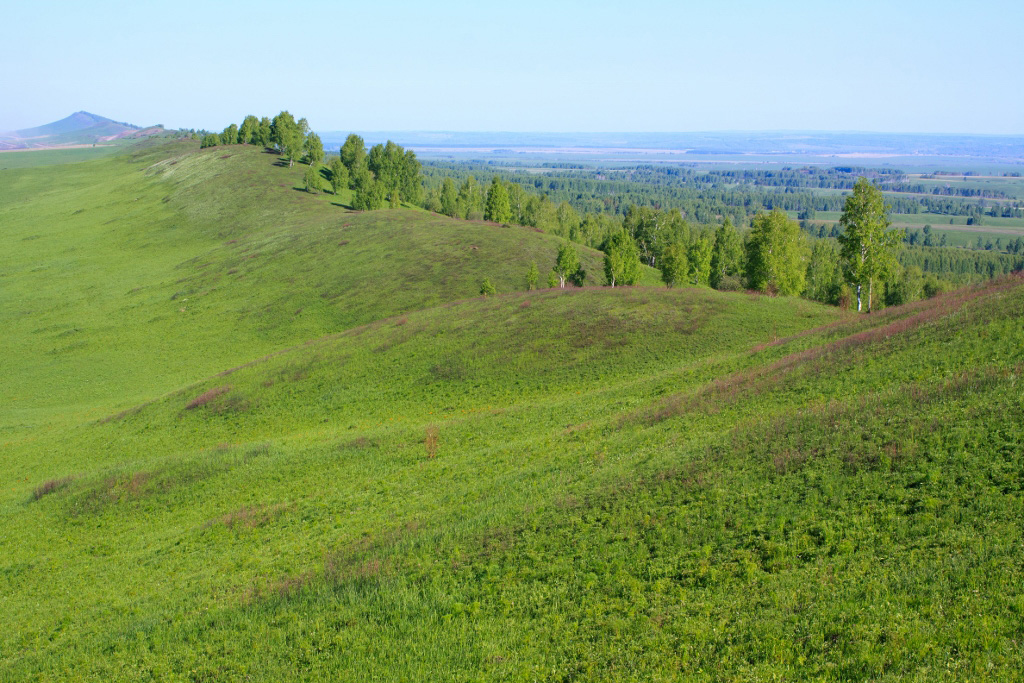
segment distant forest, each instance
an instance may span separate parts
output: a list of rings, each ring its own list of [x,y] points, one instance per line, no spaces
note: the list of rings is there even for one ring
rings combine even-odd
[[[869,177],[883,192],[913,194],[905,197],[887,195],[894,214],[932,213],[942,216],[962,216],[972,219],[968,224],[982,225],[985,217],[1024,218],[1024,199],[1009,197],[1005,191],[985,191],[970,187],[936,187],[908,181],[908,177],[900,171],[851,167],[766,170],[700,170],[661,165],[651,165],[620,169],[595,169],[573,164],[546,164],[530,169],[475,163],[429,161],[423,166],[427,191],[439,192],[444,177],[463,181],[470,176],[487,179],[495,174],[555,203],[567,202],[577,211],[621,216],[633,205],[657,208],[678,208],[688,219],[701,223],[710,223],[727,216],[737,225],[744,225],[760,211],[778,209],[803,213],[813,219],[813,213],[842,211],[844,199],[842,191],[851,189],[859,177]],[[829,192],[815,192],[811,190],[833,190]]]
[[[685,255],[685,280],[722,289],[736,289],[751,285],[735,230],[749,243],[750,231],[766,214],[795,213],[807,244],[799,259],[806,267],[804,296],[828,303],[848,305],[853,294],[844,286],[838,255],[844,232],[838,221],[816,222],[816,212],[843,212],[850,191],[861,177],[882,193],[892,214],[929,214],[966,217],[967,225],[981,225],[985,218],[1024,218],[1024,201],[1001,190],[987,194],[972,187],[939,187],[913,182],[901,171],[847,167],[768,170],[699,170],[655,165],[621,169],[595,169],[567,163],[517,168],[478,163],[425,162],[423,207],[454,217],[528,226],[609,253],[623,232],[631,237],[642,262],[662,269],[673,244]],[[892,305],[930,296],[955,286],[985,280],[1024,269],[1024,238],[1007,236],[1005,243],[979,240],[969,248],[950,248],[929,224],[922,229],[897,230],[901,243],[893,255],[898,265],[880,283],[879,305]],[[733,267],[716,271],[716,255],[732,250]]]

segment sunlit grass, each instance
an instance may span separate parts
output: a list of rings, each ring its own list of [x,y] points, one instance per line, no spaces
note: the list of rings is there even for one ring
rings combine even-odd
[[[17,250],[2,257],[3,285],[18,303],[5,311],[5,365],[26,408],[4,401],[3,440],[0,677],[16,680],[1009,680],[1024,665],[1021,452],[1024,287],[1014,278],[863,317],[800,300],[655,287],[522,292],[526,266],[558,245],[538,233],[446,220],[412,210],[359,215],[292,189],[292,173],[250,148],[195,153],[182,145],[177,163],[152,167],[167,151],[96,162],[95,177],[122,189],[97,189],[71,171],[58,193],[31,200],[25,174],[3,204]],[[70,217],[61,232],[48,226],[93,195],[103,220],[130,214],[139,195],[139,216],[109,224]],[[498,297],[473,297],[484,273],[498,286]],[[269,198],[255,203],[246,183]]]

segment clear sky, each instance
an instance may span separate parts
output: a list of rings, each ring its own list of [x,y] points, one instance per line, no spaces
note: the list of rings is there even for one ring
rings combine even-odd
[[[0,54],[0,131],[40,125],[81,109],[130,123],[218,129],[249,114],[272,115],[283,109],[307,118],[316,130],[603,131],[826,130],[1024,134],[1024,0],[755,1],[671,2],[658,0],[471,2],[462,0],[329,2],[178,0],[169,3],[39,0],[5,3]]]

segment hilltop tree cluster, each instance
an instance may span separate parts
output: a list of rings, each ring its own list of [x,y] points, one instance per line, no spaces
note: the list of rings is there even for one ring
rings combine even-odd
[[[351,133],[341,147],[339,156],[332,159],[329,165],[330,178],[335,193],[346,187],[353,190],[352,207],[358,210],[374,210],[386,207],[397,208],[403,203],[415,204],[420,201],[422,189],[421,166],[413,151],[407,150],[391,141],[373,146],[367,151],[363,138]]]
[[[290,168],[298,160],[308,165],[303,177],[304,189],[313,194],[329,190],[336,195],[345,190],[352,190],[352,209],[371,210],[421,202],[422,192],[421,165],[413,151],[407,150],[391,141],[367,149],[363,138],[354,134],[349,134],[338,154],[327,161],[322,140],[310,127],[305,118],[296,119],[286,110],[272,118],[247,115],[241,125],[231,124],[220,134],[205,132],[201,135],[201,148],[220,145],[251,144],[275,150],[287,160]]]

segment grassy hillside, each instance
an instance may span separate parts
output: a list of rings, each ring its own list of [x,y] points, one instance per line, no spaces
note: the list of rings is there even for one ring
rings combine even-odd
[[[0,325],[9,332],[0,342],[0,373],[11,380],[0,389],[0,438],[7,440],[52,419],[99,417],[283,347],[410,310],[477,295],[481,278],[490,277],[500,293],[525,287],[525,274],[532,259],[544,272],[553,264],[558,241],[528,230],[449,220],[416,210],[356,214],[339,205],[348,199],[299,191],[302,169],[277,166],[277,157],[243,146],[197,151],[193,142],[149,144],[132,154],[55,168],[29,168],[0,171],[0,219],[5,241],[15,247],[0,253],[0,286],[9,305],[0,310]],[[598,252],[587,250],[581,257],[594,283],[601,268]]]
[[[24,170],[0,183],[1,222],[16,250],[0,256],[4,307],[3,396],[0,588],[0,679],[21,680],[997,680],[1021,670],[1024,615],[1022,398],[1024,279],[1012,278],[864,317],[800,300],[660,287],[519,291],[529,260],[553,259],[558,242],[531,231],[448,220],[414,210],[361,214],[294,189],[302,171],[274,166],[274,157],[241,147],[198,151],[183,145],[65,167],[61,177]],[[486,274],[503,294],[487,299],[472,296]],[[597,254],[587,252],[586,269],[596,274]]]
[[[94,146],[66,149],[24,150],[0,151],[0,171],[28,167],[61,165],[83,161],[89,161],[119,153],[125,145],[136,143],[117,141]]]

